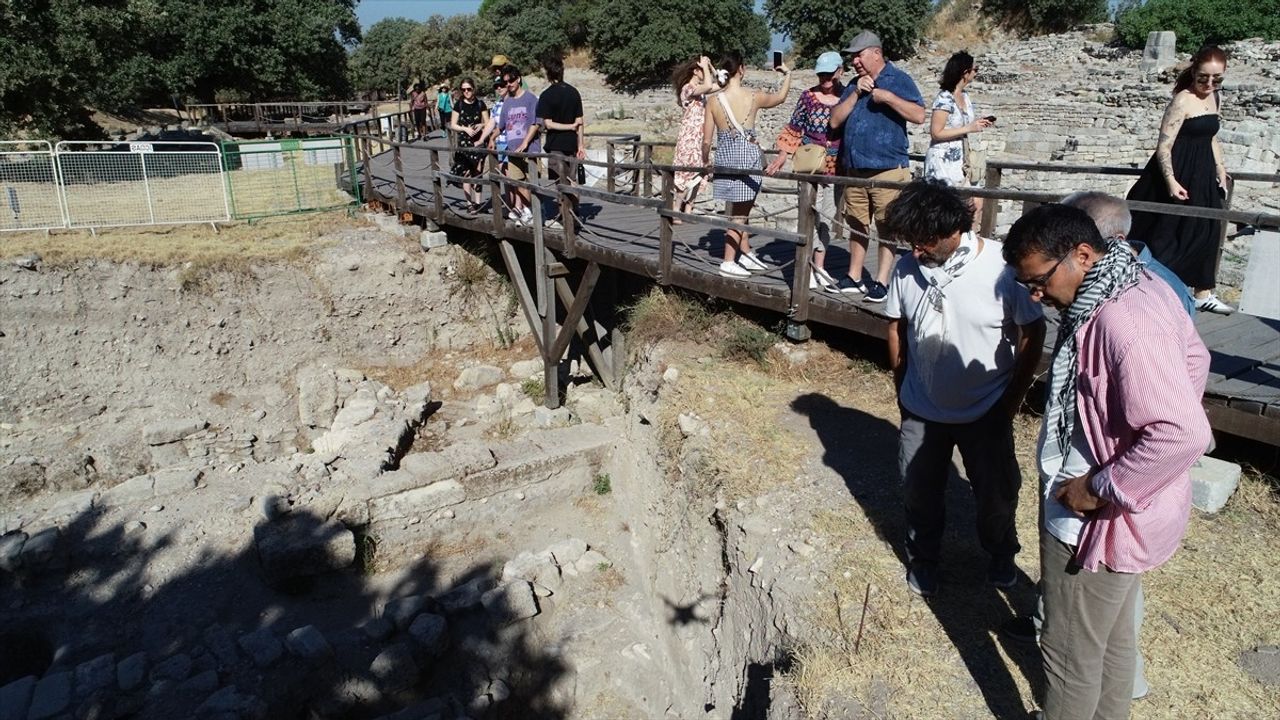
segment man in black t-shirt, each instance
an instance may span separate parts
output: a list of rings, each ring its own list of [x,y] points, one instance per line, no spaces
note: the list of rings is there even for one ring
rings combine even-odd
[[[549,55],[543,59],[542,63],[549,85],[539,96],[536,113],[544,129],[543,152],[584,159],[585,154],[583,106],[579,92],[563,80],[564,73],[563,60],[557,55]],[[549,178],[558,179],[557,167],[559,162],[549,158],[548,169]],[[576,174],[576,181],[581,185],[585,179],[583,168],[579,164]],[[554,229],[558,229],[561,222],[553,219],[546,224]]]

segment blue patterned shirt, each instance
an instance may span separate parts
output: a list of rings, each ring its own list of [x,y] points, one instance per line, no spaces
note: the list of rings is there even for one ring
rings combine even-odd
[[[844,167],[857,170],[880,170],[909,167],[906,120],[888,105],[871,101],[871,92],[858,98],[851,113],[844,123],[841,156]],[[876,79],[876,87],[889,91],[905,101],[925,106],[922,95],[911,77],[891,63],[887,63]],[[857,84],[853,81],[841,96],[841,102],[857,90]]]

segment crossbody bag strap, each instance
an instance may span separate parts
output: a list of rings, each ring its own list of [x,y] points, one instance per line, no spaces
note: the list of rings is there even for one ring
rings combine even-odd
[[[735,116],[732,109],[723,93],[718,93],[717,97],[723,108],[728,119],[738,133],[746,137],[747,133]]]

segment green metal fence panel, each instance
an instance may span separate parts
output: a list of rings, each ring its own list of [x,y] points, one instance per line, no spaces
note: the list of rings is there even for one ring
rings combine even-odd
[[[350,135],[313,138],[222,142],[222,149],[228,197],[232,216],[238,220],[355,206],[360,202],[354,141]],[[351,193],[344,191],[342,185],[353,189]]]

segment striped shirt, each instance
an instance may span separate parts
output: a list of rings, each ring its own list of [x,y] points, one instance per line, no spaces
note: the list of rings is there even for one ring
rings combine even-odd
[[[1116,572],[1137,573],[1156,568],[1176,552],[1189,521],[1191,494],[1189,470],[1211,441],[1210,427],[1201,403],[1209,366],[1209,353],[1167,282],[1145,272],[1138,283],[1104,304],[1075,335],[1079,356],[1077,395],[1078,418],[1099,468],[1091,480],[1093,492],[1108,502],[1088,516],[1081,531],[1076,560],[1084,569],[1095,572],[1100,564]]]

